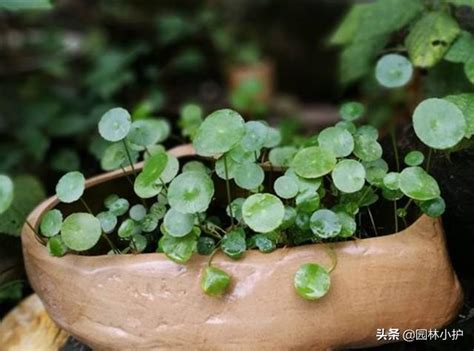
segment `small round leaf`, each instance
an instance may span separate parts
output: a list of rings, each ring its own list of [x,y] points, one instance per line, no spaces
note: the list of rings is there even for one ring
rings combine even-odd
[[[181,237],[185,236],[191,232],[193,228],[196,216],[193,214],[185,214],[171,208],[165,215],[163,224],[166,229],[166,233],[174,237]]]
[[[297,153],[291,164],[291,168],[300,176],[304,178],[318,178],[326,174],[330,173],[335,166],[337,161],[333,153],[329,150],[316,146],[312,146],[301,150]]]
[[[236,144],[240,142],[245,133],[245,124],[243,118],[235,111],[228,109],[223,109],[214,112],[208,116],[200,126],[194,139],[193,144],[198,155],[205,156],[215,156],[226,152],[233,148]]]
[[[40,228],[42,235],[46,237],[52,237],[57,235],[60,231],[62,226],[63,220],[63,216],[61,212],[57,209],[53,209],[45,213],[41,221]]]
[[[456,105],[443,99],[431,98],[420,103],[415,110],[413,116],[413,121],[415,132],[419,139],[428,146],[437,149],[447,149],[456,145],[464,137],[466,128],[466,122],[462,112]]]
[[[359,191],[364,186],[366,173],[364,166],[360,162],[353,160],[346,159],[339,162],[336,166],[332,172],[332,177],[334,184],[336,188],[343,192],[348,193],[353,193]]]
[[[342,225],[337,215],[333,211],[326,209],[321,209],[315,212],[314,212],[310,219],[310,227],[313,233],[319,237],[325,239],[338,236],[342,229]]]
[[[226,291],[230,284],[231,280],[230,276],[224,271],[214,267],[206,267],[203,271],[200,284],[201,288],[207,295],[212,296],[218,296],[222,295]]]
[[[307,263],[302,265],[297,271],[294,277],[294,286],[298,294],[305,299],[310,300],[315,300],[319,299],[325,295],[328,291],[330,287],[330,278],[329,274],[326,269],[319,265],[311,263]]]
[[[292,178],[288,176],[282,176],[278,178],[277,178],[274,184],[274,189],[277,195],[282,198],[284,199],[288,199],[293,198],[298,194],[299,188],[298,183]]]
[[[422,152],[418,151],[415,150],[410,152],[405,156],[404,161],[408,166],[418,166],[422,164],[424,160],[424,156]]]
[[[434,199],[421,202],[419,205],[420,209],[427,215],[431,217],[439,217],[445,212],[446,206],[444,199],[440,197]]]
[[[99,132],[102,137],[106,140],[113,142],[119,141],[125,138],[129,132],[131,127],[131,117],[129,113],[125,109],[121,108],[113,108],[105,113],[102,117],[99,123]]]
[[[378,82],[383,86],[389,88],[394,88],[401,87],[407,84],[410,80],[412,76],[413,72],[413,67],[410,61],[405,57],[401,55],[395,54],[388,54],[379,59],[376,66],[375,75]]]
[[[61,177],[57,184],[56,189],[56,194],[60,201],[67,203],[71,203],[76,201],[80,199],[84,192],[85,186],[85,179],[81,172],[74,171],[68,173]]]
[[[350,122],[358,119],[364,115],[365,111],[365,106],[358,102],[347,102],[342,105],[340,109],[340,113],[343,120],[348,121]]]
[[[331,150],[336,157],[345,157],[351,154],[354,148],[354,141],[351,133],[346,130],[342,128],[336,127],[330,127],[323,130],[318,136],[318,140],[319,146],[327,150]]]
[[[283,220],[285,212],[285,209],[283,204],[279,198],[271,194],[254,194],[246,199],[242,207],[242,214],[245,222],[253,231],[260,233],[267,233],[279,227]]]
[[[208,175],[199,171],[190,171],[181,174],[172,181],[168,189],[168,199],[171,207],[182,213],[194,213],[203,212],[207,210],[214,194],[214,184]]]
[[[235,171],[234,178],[235,181],[238,186],[244,189],[250,190],[256,188],[262,184],[264,180],[264,172],[261,166],[254,163],[247,162],[238,166]]]
[[[77,251],[83,251],[88,250],[95,246],[99,240],[102,232],[100,221],[92,215],[88,213],[73,213],[65,219],[61,229],[61,236],[65,245],[72,250]]]
[[[116,216],[110,212],[106,211],[108,212],[102,212],[96,215],[97,218],[100,222],[102,230],[106,233],[110,233],[113,232],[117,224],[118,220]]]
[[[420,167],[408,167],[401,172],[399,178],[400,190],[407,196],[413,199],[425,201],[434,199],[440,196],[440,190],[436,180]]]

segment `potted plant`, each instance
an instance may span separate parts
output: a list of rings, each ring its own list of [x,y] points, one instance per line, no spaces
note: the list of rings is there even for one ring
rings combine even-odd
[[[310,138],[302,146],[280,145],[279,131],[260,121],[245,122],[237,112],[226,109],[217,111],[206,117],[194,134],[192,144],[166,151],[155,144],[160,126],[133,122],[125,109],[115,108],[103,115],[98,132],[118,150],[107,156],[107,162],[121,169],[86,180],[80,172],[70,172],[59,180],[55,195],[36,208],[29,217],[22,235],[25,263],[31,283],[53,319],[63,328],[95,349],[271,349],[326,349],[377,344],[376,328],[418,329],[442,327],[454,317],[462,301],[462,292],[445,248],[440,216],[445,208],[436,180],[427,173],[430,161],[416,149],[405,156],[406,167],[390,173],[374,127],[355,124],[365,111],[361,104],[354,102],[341,106],[342,121]],[[443,148],[465,137],[465,118],[453,103],[440,99],[430,99],[419,105],[414,114],[415,131],[422,141],[433,147]],[[0,213],[10,206],[13,185],[7,176],[0,176]],[[143,152],[145,163],[133,165],[132,155]]]

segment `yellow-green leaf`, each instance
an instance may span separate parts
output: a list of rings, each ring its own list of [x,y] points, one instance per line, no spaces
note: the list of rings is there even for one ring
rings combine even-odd
[[[422,17],[414,26],[410,32],[406,40],[406,44],[410,58],[415,66],[425,68],[431,67],[440,61],[449,48],[452,42],[456,39],[460,32],[459,25],[452,17],[445,13],[441,12],[431,12]]]

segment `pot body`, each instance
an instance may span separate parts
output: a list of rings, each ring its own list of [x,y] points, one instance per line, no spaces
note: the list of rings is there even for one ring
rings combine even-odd
[[[296,294],[293,287],[293,276],[301,264],[312,262],[330,266],[330,260],[323,246],[318,244],[279,249],[269,254],[249,250],[239,262],[218,254],[212,263],[231,274],[232,282],[229,292],[220,298],[212,298],[202,293],[199,286],[200,272],[207,263],[207,257],[196,255],[185,265],[178,265],[159,253],[135,255],[99,256],[67,255],[61,258],[51,257],[43,246],[36,241],[32,232],[26,225],[23,230],[22,240],[27,272],[31,283],[52,318],[64,329],[96,350],[329,350],[350,347],[366,347],[378,344],[376,333],[378,328],[419,329],[439,328],[453,320],[462,302],[462,291],[447,255],[441,221],[423,216],[407,229],[392,235],[333,244],[339,262],[331,275],[331,288],[327,295],[318,301],[305,301]],[[119,171],[90,179],[87,183],[88,192],[100,193],[100,187],[109,186],[122,176]],[[42,214],[59,203],[54,197],[41,204],[28,218],[37,227]],[[173,153],[178,156],[186,154],[185,149],[174,149]]]

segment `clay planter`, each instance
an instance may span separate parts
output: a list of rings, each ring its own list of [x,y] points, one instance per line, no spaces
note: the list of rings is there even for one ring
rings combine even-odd
[[[262,84],[263,88],[258,97],[259,101],[268,104],[273,95],[274,85],[274,67],[272,63],[268,61],[263,61],[259,63],[243,65],[234,65],[229,68],[228,75],[228,83],[231,91],[247,80],[252,79],[258,80]]]
[[[334,244],[338,260],[337,267],[331,275],[332,285],[328,294],[319,301],[305,301],[296,294],[293,287],[293,274],[302,263],[313,262],[330,266],[330,260],[324,248],[318,244],[279,249],[269,254],[249,250],[239,262],[218,254],[213,263],[231,273],[233,281],[229,293],[220,298],[211,298],[202,293],[199,286],[200,272],[208,257],[195,255],[187,265],[177,265],[159,253],[135,255],[105,256],[81,256],[69,254],[62,258],[51,257],[25,225],[21,238],[29,280],[52,318],[64,329],[96,350],[328,350],[346,347],[365,347],[377,344],[376,333],[378,328],[418,329],[441,328],[453,319],[462,302],[462,291],[447,255],[441,221],[423,216],[407,229],[393,235]],[[120,172],[113,172],[89,179],[85,198],[90,202],[97,197],[97,206],[101,205],[103,197],[111,191],[124,195],[130,188]],[[42,214],[59,203],[54,196],[36,208],[29,218],[36,227]],[[178,148],[170,152],[182,157],[188,149]],[[71,207],[61,207],[67,214]]]

